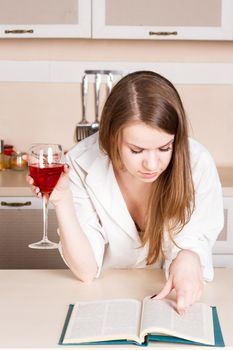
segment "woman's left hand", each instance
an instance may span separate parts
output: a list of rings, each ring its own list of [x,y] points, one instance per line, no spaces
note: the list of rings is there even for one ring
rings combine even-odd
[[[202,270],[199,257],[196,253],[188,250],[181,250],[170,266],[170,272],[169,277],[166,283],[163,288],[160,292],[154,299],[162,299],[165,297],[174,289],[176,293],[176,309],[179,314],[184,314],[186,309],[200,299],[203,289],[203,281]]]

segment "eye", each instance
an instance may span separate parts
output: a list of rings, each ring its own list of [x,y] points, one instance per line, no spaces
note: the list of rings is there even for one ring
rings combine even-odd
[[[159,150],[162,152],[167,152],[172,150],[172,146],[170,146],[166,148],[160,148]]]
[[[130,149],[132,151],[130,152],[134,154],[138,154],[142,153],[143,150],[142,149],[138,150]]]

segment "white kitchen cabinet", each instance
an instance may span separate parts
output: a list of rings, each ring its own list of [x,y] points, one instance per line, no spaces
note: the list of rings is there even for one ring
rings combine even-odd
[[[93,17],[92,38],[136,39],[183,40],[233,40],[233,0],[132,0],[93,0]]]
[[[52,269],[67,268],[61,257],[58,249],[44,250],[46,249],[32,249],[28,247],[28,244],[39,241],[42,237],[43,224],[42,217],[42,200],[35,197],[0,197],[0,269]],[[53,210],[50,206],[48,220],[48,235],[49,239],[55,242],[59,242],[59,238],[57,234],[57,227],[58,227],[54,208]]]
[[[229,196],[229,197],[225,196],[223,200],[224,200],[224,227],[219,236],[217,241],[214,246],[213,251],[213,256],[214,266],[217,267],[233,267],[233,197]]]
[[[91,0],[9,0],[0,0],[0,38],[91,38]]]
[[[109,0],[12,0],[0,0],[0,38],[90,38],[123,39],[176,40],[233,40],[233,0]]]

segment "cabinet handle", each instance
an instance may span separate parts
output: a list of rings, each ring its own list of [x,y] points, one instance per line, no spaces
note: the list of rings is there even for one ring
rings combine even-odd
[[[12,30],[5,30],[5,32],[4,30],[5,34],[23,34],[32,33],[30,34],[34,33],[34,30],[32,29],[27,30],[19,29],[14,29]]]
[[[2,201],[1,203],[1,207],[2,206],[17,207],[28,206],[32,205],[31,201],[23,202],[25,203],[19,202],[6,202]]]
[[[166,36],[173,35],[178,35],[178,32],[177,31],[169,32],[156,32],[150,31],[149,34],[150,35]]]

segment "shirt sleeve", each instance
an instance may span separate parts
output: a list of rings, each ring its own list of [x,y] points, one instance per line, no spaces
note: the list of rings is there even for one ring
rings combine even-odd
[[[203,270],[203,274],[204,280],[209,281],[213,280],[212,248],[223,226],[224,221],[223,210],[223,199],[222,190],[217,171],[213,160],[207,151],[206,152],[202,152],[197,162],[192,166],[194,187],[195,191],[195,208],[190,220],[184,227],[181,232],[176,235],[174,240],[178,246],[176,246],[166,238],[164,242],[164,248],[165,258],[164,267],[167,279],[169,274],[169,268],[171,263],[175,258],[178,252],[182,249],[187,249],[197,253],[200,259]]]
[[[76,164],[74,165],[72,160],[67,156],[67,164],[69,164],[70,168],[69,176],[70,180],[70,187],[72,192],[76,215],[79,223],[85,235],[86,235],[93,250],[98,269],[96,276],[97,279],[101,271],[105,249],[105,246],[107,242],[106,236],[99,217],[97,213],[94,205],[84,181],[82,178],[83,173]],[[60,252],[63,258],[62,247],[59,248]]]

